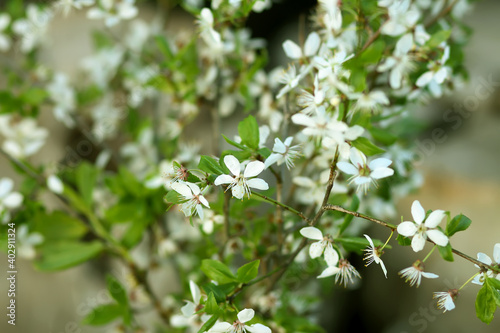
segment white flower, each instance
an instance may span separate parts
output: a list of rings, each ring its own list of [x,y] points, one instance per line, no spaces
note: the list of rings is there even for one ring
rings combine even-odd
[[[216,186],[224,184],[229,184],[227,189],[231,189],[233,196],[241,200],[245,194],[249,199],[251,191],[250,188],[253,188],[261,190],[266,190],[269,188],[268,184],[264,180],[257,178],[253,178],[260,174],[265,169],[264,163],[259,161],[253,161],[248,163],[243,173],[241,173],[241,165],[237,158],[232,155],[226,155],[224,158],[224,163],[231,173],[233,175],[219,175],[216,179],[214,183]]]
[[[297,100],[297,104],[305,108],[300,112],[309,115],[313,114],[323,103],[325,99],[325,94],[324,90],[320,89],[318,76],[316,74],[314,84],[314,92],[313,94],[307,91],[308,90],[303,90],[301,95],[298,96]]]
[[[366,156],[353,146],[350,151],[350,159],[351,163],[341,161],[337,163],[337,167],[342,171],[353,176],[349,177],[349,183],[354,182],[358,187],[358,192],[361,188],[365,194],[372,183],[377,187],[377,179],[388,177],[394,175],[394,170],[387,167],[393,162],[386,158],[377,158],[367,164]]]
[[[200,317],[195,313],[203,307],[200,303],[202,297],[200,289],[197,284],[190,280],[189,282],[191,294],[194,301],[186,301],[186,303],[181,309],[182,316],[177,314],[172,316],[170,322],[173,327],[190,327],[192,332],[197,332],[203,323],[207,321],[211,317],[205,313]]]
[[[294,168],[294,164],[293,160],[297,158],[301,155],[297,150],[299,146],[298,145],[292,146],[290,145],[294,137],[290,136],[283,143],[279,138],[275,138],[275,143],[273,147],[273,152],[266,160],[264,164],[266,168],[277,162],[278,166],[285,163],[288,169]]]
[[[186,202],[181,204],[181,210],[186,216],[192,216],[195,210],[202,220],[203,218],[203,210],[202,205],[210,209],[208,202],[202,194],[200,188],[196,184],[188,182],[176,182],[171,185],[172,189],[183,196],[185,198],[182,200],[187,200]]]
[[[380,258],[380,256],[384,253],[379,248],[374,246],[374,244],[372,240],[368,235],[364,234],[365,238],[368,240],[369,244],[368,248],[364,250],[365,252],[365,256],[363,259],[367,261],[367,262],[366,266],[370,265],[373,262],[380,265],[383,271],[386,278],[387,278],[387,271],[385,266],[383,262]]]
[[[421,277],[430,278],[432,279],[440,277],[438,275],[431,273],[423,271],[424,267],[423,262],[417,259],[411,267],[406,268],[402,270],[398,273],[401,277],[405,279],[405,282],[408,282],[412,286],[416,284],[418,288],[421,282]]]
[[[288,70],[283,72],[281,78],[280,76],[279,82],[286,85],[277,93],[279,94],[275,97],[279,99],[288,92],[297,87],[300,81],[307,73],[310,67],[302,67],[298,76],[296,69],[294,65],[291,65]]]
[[[246,325],[245,323],[249,321],[254,317],[255,313],[253,309],[244,309],[237,314],[238,319],[232,324],[225,322],[216,323],[212,328],[207,331],[209,333],[242,333],[246,332],[257,333],[272,333],[271,329],[261,324]]]
[[[75,93],[73,89],[69,83],[68,77],[63,73],[57,73],[54,77],[52,82],[47,86],[47,89],[51,98],[56,104],[54,110],[54,114],[57,120],[62,121],[67,127],[72,128],[75,124],[73,119],[71,116],[72,111],[74,111],[76,102]]]
[[[382,26],[381,33],[391,36],[397,36],[402,34],[415,25],[418,20],[420,15],[419,11],[410,8],[411,0],[404,0],[395,2],[388,8],[389,20]]]
[[[202,229],[206,234],[210,234],[214,232],[215,225],[224,223],[224,216],[215,214],[213,210],[205,209],[204,208],[203,218],[201,219]]]
[[[15,209],[20,206],[23,200],[23,196],[18,192],[13,192],[14,183],[12,179],[4,177],[0,179],[0,220],[3,225],[8,222],[10,218],[9,210]]]
[[[329,237],[323,236],[322,232],[318,229],[314,227],[305,227],[300,230],[301,235],[307,238],[312,239],[318,241],[311,244],[309,250],[309,254],[312,259],[316,258],[320,256],[324,253],[324,258],[328,266],[331,267],[336,266],[339,260],[339,256],[337,252],[333,249],[332,243]]]
[[[367,110],[372,112],[376,112],[380,111],[382,105],[389,105],[390,102],[386,95],[381,91],[373,91],[368,93],[354,94],[350,96],[351,100],[353,96],[357,101],[354,107],[354,110]]]
[[[31,51],[42,42],[45,37],[48,30],[48,27],[53,15],[52,11],[48,8],[39,7],[33,4],[29,4],[26,10],[26,19],[19,19],[14,22],[12,28],[14,32],[22,37],[21,48],[22,52],[27,53]]]
[[[316,32],[311,32],[308,36],[305,42],[304,49],[303,51],[297,44],[290,40],[286,40],[283,44],[283,48],[286,54],[289,58],[297,60],[303,57],[309,57],[314,56],[317,52],[320,46],[321,40],[319,36]]]
[[[17,248],[19,256],[26,259],[32,259],[35,257],[36,253],[34,246],[42,243],[44,239],[40,233],[36,232],[30,234],[27,225],[23,224],[18,228],[17,233],[17,240],[19,244]]]
[[[438,61],[434,62],[430,62],[428,65],[429,70],[421,75],[416,82],[416,85],[421,88],[427,86],[434,97],[440,97],[442,94],[442,90],[440,85],[451,75],[451,68],[444,65],[449,58],[450,48],[449,46],[445,46],[442,58]]]
[[[500,243],[494,244],[493,260],[487,255],[483,253],[478,253],[477,256],[478,260],[488,265],[493,265],[500,268]],[[500,275],[489,270],[486,272],[482,272],[473,279],[472,283],[479,285],[483,285],[485,277],[494,278],[500,280]],[[495,263],[492,263],[494,259]],[[479,268],[476,264],[475,266]]]
[[[398,225],[397,232],[403,236],[408,237],[413,237],[411,244],[412,248],[415,252],[420,252],[424,247],[427,236],[436,244],[440,246],[446,246],[448,243],[448,238],[442,231],[435,229],[445,216],[445,212],[442,210],[435,210],[425,219],[426,212],[418,200],[415,200],[412,205],[411,211],[415,222],[405,221]]]
[[[413,45],[413,38],[412,34],[408,33],[403,36],[396,44],[395,50],[392,56],[388,57],[382,64],[378,66],[377,71],[381,72],[390,71],[389,77],[389,81],[391,88],[396,89],[400,89],[402,85],[403,78],[416,67],[413,61],[413,56],[409,55],[409,51],[410,51]]]
[[[61,10],[62,11],[64,16],[68,15],[72,8],[78,9],[78,10],[82,8],[82,6],[89,6],[93,5],[95,1],[93,0],[59,0],[54,3],[54,7]]]
[[[9,15],[6,13],[0,13],[0,50],[1,52],[5,52],[9,50],[11,45],[11,41],[10,37],[2,32],[6,30],[6,29],[10,23],[11,19]]]
[[[20,118],[16,115],[9,114],[0,116],[0,132],[5,138],[2,147],[7,153],[17,158],[25,158],[34,154],[42,147],[48,134],[46,129],[37,127],[35,119],[31,118]]]
[[[329,266],[316,278],[323,278],[331,276],[336,275],[335,279],[335,283],[343,284],[345,288],[348,282],[353,283],[355,278],[361,278],[359,272],[345,259],[339,259],[339,267],[333,266]]]
[[[114,0],[100,0],[101,8],[94,7],[90,9],[87,13],[87,18],[92,19],[99,20],[104,19],[106,27],[111,27],[117,24],[122,20],[126,20],[134,18],[138,13],[138,9],[134,6],[135,0],[122,0],[116,4]]]
[[[450,311],[454,309],[455,307],[454,300],[458,295],[458,290],[456,289],[451,289],[446,292],[434,292],[434,294],[433,298],[437,299],[437,304],[439,309],[443,309],[444,311],[442,312]]]

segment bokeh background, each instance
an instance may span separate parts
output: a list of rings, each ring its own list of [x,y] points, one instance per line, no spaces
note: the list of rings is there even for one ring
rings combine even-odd
[[[485,0],[477,2],[465,20],[474,32],[465,50],[465,63],[471,79],[454,93],[417,110],[420,118],[426,125],[426,130],[417,143],[424,155],[418,166],[424,175],[423,187],[420,191],[398,203],[398,213],[409,220],[411,202],[417,198],[426,209],[447,209],[454,215],[463,213],[474,221],[468,231],[453,238],[453,246],[472,256],[480,251],[492,256],[493,244],[500,242],[500,83],[500,0]],[[480,287],[470,284],[460,294],[454,311],[443,314],[436,309],[431,293],[458,287],[476,272],[473,265],[457,257],[454,263],[443,262],[437,255],[426,267],[427,271],[438,273],[441,279],[424,281],[419,289],[408,287],[395,273],[408,266],[417,258],[410,248],[397,248],[384,256],[390,274],[386,281],[377,267],[364,268],[359,257],[357,264],[363,277],[363,285],[354,291],[337,288],[325,297],[322,306],[322,323],[328,332],[500,332],[500,312],[488,327],[475,317],[474,300]],[[17,324],[15,328],[0,320],[0,332],[80,333],[107,332],[106,328],[93,328],[79,324],[85,313],[97,304],[105,303],[108,298],[103,280],[105,269],[100,263],[88,263],[60,273],[48,274],[35,271],[30,264],[18,258]],[[41,59],[51,67],[74,75],[81,59],[91,52],[90,30],[101,25],[85,19],[84,13],[73,13],[66,19],[59,16],[51,27],[49,45],[42,50]],[[296,38],[301,22],[307,22],[307,14],[314,5],[315,1],[283,1],[272,9],[251,19],[250,24],[256,36],[265,38],[269,41],[272,63],[276,65],[286,62],[280,44],[287,38]],[[44,112],[41,123],[51,131],[51,137],[36,158],[43,161],[58,160],[64,156],[65,149],[74,138],[53,120],[51,112]],[[154,272],[157,291],[164,294],[176,290],[178,283],[172,280],[168,271]],[[478,99],[477,107],[452,121],[442,117],[448,109],[463,106],[468,97]],[[188,15],[174,15],[166,21],[167,29],[193,29],[193,18]],[[484,80],[497,82],[486,98],[478,98],[476,90]],[[1,270],[0,304],[7,304],[5,269]],[[6,160],[0,155],[0,175],[16,178]],[[434,129],[442,129],[446,136],[439,142],[431,141]],[[153,7],[145,4],[141,14],[146,20],[154,15]],[[386,238],[385,231],[374,228],[369,232]],[[0,255],[1,268],[5,267],[6,257],[3,251]],[[114,267],[115,274],[120,275],[120,267]]]

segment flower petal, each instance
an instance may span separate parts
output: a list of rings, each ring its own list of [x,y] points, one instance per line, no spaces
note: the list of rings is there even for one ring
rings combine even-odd
[[[175,183],[171,184],[171,188],[177,192],[178,193],[187,198],[192,198],[193,196],[191,190],[187,184],[179,182],[173,182]]]
[[[225,333],[233,326],[229,323],[225,322],[220,322],[222,323],[217,323],[207,332],[214,333]]]
[[[309,57],[315,55],[319,48],[320,44],[321,41],[319,35],[315,32],[311,32],[313,33],[310,33],[305,42],[304,47],[304,53],[306,57]]]
[[[297,44],[290,40],[286,40],[283,44],[283,48],[287,56],[292,59],[300,59],[302,56],[302,51],[300,47]]]
[[[258,175],[264,170],[265,166],[263,162],[259,161],[253,161],[249,163],[248,164],[245,169],[244,173],[244,177],[247,178],[254,177]]]
[[[7,197],[3,199],[3,205],[9,208],[15,208],[19,207],[22,201],[23,201],[23,197],[20,193],[16,192],[14,192],[7,195]]]
[[[425,211],[424,209],[418,200],[415,200],[412,205],[411,209],[412,215],[414,219],[415,223],[416,223],[419,225],[422,223],[425,217]]]
[[[403,236],[409,237],[414,236],[418,229],[415,223],[407,221],[400,223],[397,228],[398,233],[402,235]]]
[[[342,162],[338,162],[337,165],[338,169],[339,169],[345,173],[352,175],[356,175],[360,172],[359,171],[355,166],[350,163],[341,161]]]
[[[336,274],[340,272],[340,268],[339,268],[335,266],[329,266],[316,278],[323,278],[331,276]]]
[[[241,171],[241,168],[240,163],[236,157],[232,155],[226,155],[224,158],[224,162],[226,166],[234,176],[239,176]]]
[[[439,230],[427,230],[426,233],[429,238],[435,243],[440,246],[446,246],[448,243],[448,238],[444,233]]]
[[[380,168],[385,168],[392,164],[392,162],[390,159],[384,158],[379,158],[375,159],[369,163],[369,167],[372,171],[373,170]]]
[[[378,168],[370,173],[370,177],[375,179],[379,179],[391,176],[394,174],[394,170],[389,168]]]
[[[445,216],[445,212],[442,210],[435,210],[429,215],[424,224],[427,228],[434,228],[438,226],[444,217]]]
[[[241,311],[240,311],[237,316],[239,321],[242,323],[244,323],[251,320],[254,316],[255,315],[255,311],[252,309],[245,309]]]
[[[190,290],[195,304],[199,304],[200,302],[201,297],[201,293],[200,289],[196,283],[191,280],[189,281],[190,285]]]
[[[423,233],[416,233],[412,239],[411,245],[414,252],[418,252],[422,250],[424,248],[426,239],[425,238],[422,234]]]
[[[339,261],[339,254],[333,248],[332,244],[330,243],[328,243],[324,253],[324,258],[328,266],[336,266]]]
[[[259,323],[248,326],[245,326],[245,329],[250,332],[253,333],[272,333],[271,329],[266,326]]]
[[[255,179],[251,179],[246,182],[249,187],[254,188],[260,190],[266,190],[270,187],[269,186],[265,180],[258,178],[253,178]]]
[[[278,153],[273,153],[264,161],[265,168],[267,168],[277,162],[283,155]]]
[[[245,189],[242,185],[238,184],[234,186],[233,186],[231,190],[234,197],[238,199],[242,199],[245,193]]]
[[[366,165],[366,156],[360,151],[354,147],[352,147],[350,151],[350,159],[352,163],[355,167],[362,166]]]
[[[381,259],[380,258],[379,263],[383,271],[386,278],[387,278],[387,270],[385,266],[385,265]]]
[[[324,249],[324,244],[321,240],[310,245],[309,252],[311,258],[313,259],[318,257],[321,256],[322,253]]]
[[[4,178],[0,179],[0,198],[4,197],[7,193],[11,192],[14,186],[14,183],[12,179],[8,178]]]
[[[305,227],[300,230],[301,235],[307,238],[317,240],[322,240],[323,238],[322,232],[318,229],[314,227]]]
[[[491,266],[492,262],[491,258],[487,255],[481,252],[477,254],[477,257],[479,261],[484,263]]]
[[[217,185],[225,184],[229,184],[233,183],[234,179],[234,178],[228,175],[220,175],[215,179],[214,184],[214,185],[219,186]]]
[[[495,262],[500,263],[500,243],[496,243],[494,246],[493,257],[495,261]]]
[[[439,277],[438,275],[433,273],[427,272],[423,272],[421,273],[423,277],[431,279],[434,279]]]
[[[196,306],[193,302],[189,301],[187,301],[185,305],[181,308],[181,313],[186,317],[191,317],[196,311]]]

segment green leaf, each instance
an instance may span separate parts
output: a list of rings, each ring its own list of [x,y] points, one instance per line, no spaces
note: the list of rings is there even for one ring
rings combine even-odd
[[[439,30],[439,31],[432,35],[430,39],[427,41],[426,46],[432,49],[438,47],[441,43],[445,41],[449,38],[451,34],[451,30]]]
[[[209,330],[217,321],[219,317],[218,313],[211,316],[200,329],[198,332],[199,333],[203,333]]]
[[[466,216],[462,214],[459,214],[447,223],[446,230],[446,234],[450,237],[456,233],[457,232],[466,230],[471,224],[471,220]]]
[[[84,324],[96,326],[100,325],[104,325],[109,323],[123,315],[124,311],[123,307],[118,304],[105,304],[95,308],[83,319],[82,323]]]
[[[208,173],[209,173],[217,175],[223,174],[224,172],[222,168],[218,162],[213,158],[209,156],[203,155],[202,155],[199,162],[198,167],[199,169]]]
[[[132,221],[126,232],[121,240],[121,242],[126,248],[130,249],[137,245],[141,241],[145,231],[150,221],[146,219],[140,219]]]
[[[365,155],[370,156],[383,153],[386,151],[382,149],[373,144],[371,141],[364,137],[359,137],[359,138],[353,141],[352,140],[352,145],[359,150],[365,154]]]
[[[104,249],[103,244],[98,241],[88,242],[87,243],[72,241],[64,241],[62,242],[52,242],[43,244],[39,249],[40,253],[40,258],[35,261],[34,264],[37,269],[43,271],[53,271],[65,269],[82,263],[91,259],[101,253]]]
[[[212,293],[214,296],[218,304],[219,303],[223,302],[226,300],[227,294],[224,289],[220,286],[213,283],[207,283],[202,286],[202,287],[207,294]]]
[[[438,246],[438,251],[439,249],[440,254],[444,260],[452,262],[453,261],[454,261],[451,245],[449,241],[448,244],[446,246],[442,247],[443,246]]]
[[[202,262],[201,269],[210,279],[222,284],[228,283],[236,281],[235,277],[228,267],[223,263],[219,261],[210,259],[204,259]]]
[[[487,276],[482,287],[478,292],[475,304],[476,310],[476,316],[482,321],[488,325],[493,319],[497,306],[500,306],[500,295],[498,291],[492,285],[490,280]]]
[[[222,135],[225,141],[229,144],[242,150],[248,150],[248,148],[244,145],[240,143],[238,143],[230,139],[223,134]]]
[[[259,131],[258,124],[255,118],[250,115],[238,124],[238,132],[240,137],[243,144],[254,150],[258,150],[259,146]]]
[[[401,235],[398,235],[397,238],[398,244],[402,246],[410,246],[412,241],[411,238],[406,237]]]
[[[96,168],[92,165],[87,162],[82,162],[79,166],[76,171],[76,181],[77,187],[81,195],[83,200],[89,208],[92,204],[92,195],[93,191],[97,178],[98,172]]]
[[[210,292],[208,295],[205,305],[204,310],[207,314],[214,314],[218,312],[219,310],[218,304],[215,297],[213,292]]]
[[[352,221],[354,217],[353,215],[347,215],[344,217],[344,221],[342,224],[339,229],[339,235],[341,235],[350,224]],[[354,194],[352,198],[351,204],[349,208],[352,211],[357,211],[357,210],[359,207],[360,201],[357,195]]]
[[[128,307],[128,303],[129,305],[127,294],[124,288],[120,283],[120,282],[110,275],[107,275],[106,279],[107,283],[107,287],[110,294],[113,298],[115,300],[119,303],[118,304],[124,305]]]
[[[375,64],[379,62],[385,49],[385,43],[384,41],[379,39],[369,46],[361,55],[359,59],[360,62],[364,64]]]
[[[38,88],[33,87],[24,92],[22,96],[23,101],[28,104],[34,106],[36,106],[42,103],[47,96],[48,94],[44,89]]]
[[[374,127],[372,127],[369,131],[371,135],[372,135],[374,139],[384,144],[385,145],[389,146],[396,142],[398,138],[398,137],[390,133],[389,133],[387,129],[382,129]]]
[[[227,155],[232,155],[238,159],[239,161],[243,161],[249,159],[252,155],[252,151],[248,149],[243,151],[227,150],[223,151],[221,155],[221,159],[222,159]]]
[[[111,207],[105,212],[106,220],[112,223],[123,223],[137,220],[145,218],[146,212],[148,208],[146,202],[142,199],[137,199],[127,199],[120,202]]]
[[[46,242],[52,242],[58,240],[78,239],[87,233],[88,227],[78,219],[72,217],[61,211],[53,211],[52,213],[48,214],[44,212],[40,212],[34,216],[32,231],[41,233],[43,235]]]
[[[260,260],[255,260],[240,267],[237,271],[237,280],[242,283],[247,283],[254,279],[258,274],[258,270],[260,262]]]

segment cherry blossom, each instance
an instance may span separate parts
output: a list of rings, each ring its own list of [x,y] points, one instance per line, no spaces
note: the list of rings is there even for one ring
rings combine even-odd
[[[216,323],[212,328],[207,331],[209,333],[242,333],[246,332],[257,333],[272,333],[271,329],[261,324],[256,324],[250,325],[244,324],[249,321],[254,317],[255,313],[254,309],[244,309],[237,314],[237,320],[233,324],[225,322]]]

